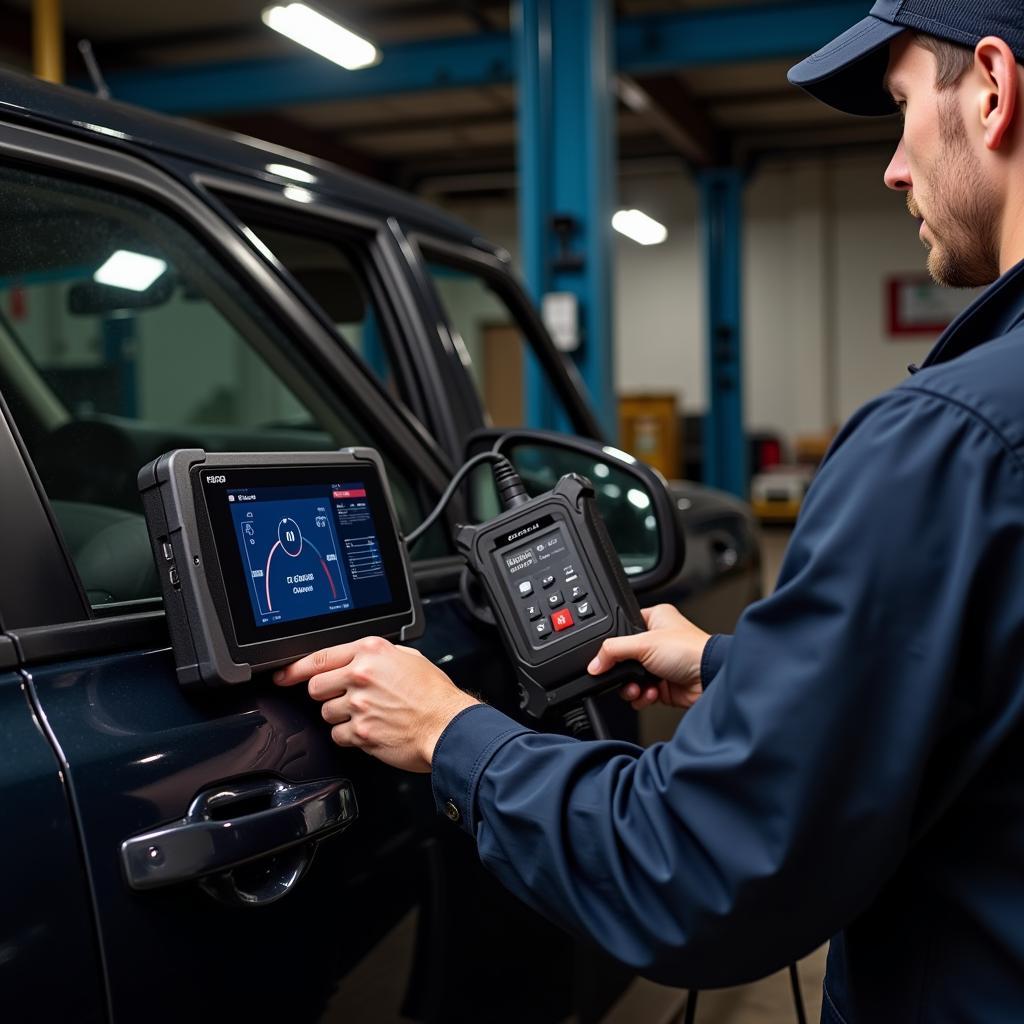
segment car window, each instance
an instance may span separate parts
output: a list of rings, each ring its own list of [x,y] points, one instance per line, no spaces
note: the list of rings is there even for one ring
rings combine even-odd
[[[0,251],[0,387],[32,457],[91,602],[96,606],[153,597],[159,592],[136,486],[137,470],[149,460],[175,447],[200,447],[213,451],[322,450],[355,444],[375,446],[384,452],[400,518],[406,531],[420,522],[425,512],[412,473],[388,457],[386,439],[371,436],[201,242],[170,217],[139,200],[96,187],[11,168],[0,168],[4,245]],[[435,553],[427,542],[420,557]]]
[[[382,328],[380,315],[373,300],[366,270],[368,256],[358,242],[339,238],[326,238],[268,223],[239,209],[239,215],[260,240],[276,257],[329,317],[341,341],[362,360],[391,396],[404,402],[406,398],[388,335]]]
[[[535,356],[527,334],[515,313],[506,300],[484,275],[430,258],[426,264],[464,363],[467,367],[492,425],[497,427],[526,425],[529,419],[526,400],[528,368],[532,363],[543,378],[547,376]],[[548,397],[558,429],[572,430],[573,418],[562,400],[554,383],[549,380]]]

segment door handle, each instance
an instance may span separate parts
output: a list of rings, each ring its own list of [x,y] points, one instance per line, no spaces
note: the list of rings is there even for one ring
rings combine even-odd
[[[358,814],[352,783],[342,779],[296,784],[265,778],[213,788],[196,797],[183,820],[123,841],[120,855],[128,884],[135,890],[148,890],[229,872],[238,866],[300,845],[309,846],[348,827]]]

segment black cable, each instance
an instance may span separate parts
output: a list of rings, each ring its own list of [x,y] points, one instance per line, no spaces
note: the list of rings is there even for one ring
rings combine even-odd
[[[807,1020],[802,995],[797,964],[793,962],[790,966],[789,970],[794,1002],[798,1024],[807,1024]]]
[[[610,733],[598,708],[594,696],[583,697],[582,706],[589,720],[595,740],[608,740],[612,738]]]
[[[695,1024],[696,1018],[696,1012],[699,994],[698,990],[690,990],[687,994],[687,998],[683,1020],[683,1024]]]
[[[485,452],[474,457],[461,466],[454,476],[433,510],[421,524],[406,537],[407,547],[411,548],[437,521],[467,474],[477,466],[485,462],[492,462],[495,466],[495,483],[499,491],[499,496],[507,509],[523,503],[527,500],[521,480],[509,460],[502,455],[492,452]]]

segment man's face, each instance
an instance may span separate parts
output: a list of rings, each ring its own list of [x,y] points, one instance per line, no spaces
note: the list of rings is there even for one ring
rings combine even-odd
[[[940,92],[936,85],[936,64],[934,55],[909,35],[894,41],[886,84],[904,116],[903,139],[884,177],[888,187],[906,192],[909,212],[920,221],[920,237],[928,252],[928,269],[936,282],[951,287],[976,287],[989,284],[1000,276],[999,243],[999,203],[996,192],[986,180],[983,167],[967,128],[961,88],[955,87]]]

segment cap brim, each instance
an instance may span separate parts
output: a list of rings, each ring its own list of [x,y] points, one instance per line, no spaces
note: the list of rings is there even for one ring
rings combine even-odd
[[[889,52],[888,44],[907,29],[875,17],[869,16],[792,69],[788,74],[789,81],[828,105],[845,112],[865,116],[893,115],[897,107],[884,87],[884,78],[888,68]]]

